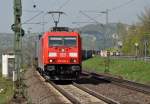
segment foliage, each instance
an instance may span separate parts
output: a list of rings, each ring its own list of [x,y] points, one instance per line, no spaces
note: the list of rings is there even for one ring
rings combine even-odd
[[[135,45],[133,44],[137,43],[139,44],[138,49],[138,55],[143,56],[145,52],[145,48],[144,50],[145,46],[146,46],[147,50],[147,54],[149,54],[150,56],[149,52],[150,54],[150,46],[148,42],[147,46],[145,45],[145,41],[148,41],[146,42],[150,41],[150,7],[149,9],[147,8],[146,7],[145,12],[141,13],[138,17],[139,19],[139,23],[137,23],[131,26],[129,26],[127,34],[125,38],[124,37],[123,45],[124,43],[122,51],[126,54],[129,55],[134,55],[135,51]]]
[[[124,77],[126,79],[131,80],[142,83],[150,84],[150,75],[149,77],[150,73],[150,62],[146,62],[137,60],[132,61],[134,60],[122,59],[110,59],[109,67],[110,73]],[[104,58],[97,56],[95,57],[90,59],[83,62],[83,64],[82,64],[84,69],[88,69],[88,70],[100,72],[104,72],[105,68],[105,58]]]

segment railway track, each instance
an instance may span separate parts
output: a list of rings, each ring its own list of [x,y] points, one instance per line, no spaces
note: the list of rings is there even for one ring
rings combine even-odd
[[[93,91],[97,92],[97,93],[108,97],[120,103],[121,104],[150,104],[149,86],[133,82],[118,78],[113,78],[113,76],[107,76],[91,72],[85,72],[84,71],[83,76],[88,76],[87,78],[85,77],[82,78],[78,81],[76,82],[79,83],[81,87],[82,86],[92,90]]]
[[[59,82],[55,83],[49,80],[48,81],[48,77],[42,78],[44,77],[40,76],[39,72],[38,75],[40,80],[44,80],[45,79],[46,81],[48,86],[52,86],[61,94],[62,94],[65,99],[68,99],[69,102],[71,102],[66,104],[71,104],[69,103],[74,104],[121,104],[117,102],[112,99],[109,98],[102,95],[98,94],[95,92],[91,90],[81,86],[78,84],[74,82],[72,83],[73,82],[67,83],[63,83]]]
[[[104,80],[109,81],[119,86],[123,87],[137,91],[150,95],[150,86],[148,85],[146,85],[142,84],[127,80],[120,78],[114,77],[111,75],[112,76],[109,75],[97,73],[89,72],[85,71],[83,74],[93,75],[91,76],[94,78],[100,80]]]
[[[25,83],[27,86],[27,94],[29,98],[27,99],[29,100],[28,104],[73,104],[65,97],[51,85],[46,82],[45,81],[45,80],[38,72],[33,69],[29,69],[25,74]]]
[[[119,103],[109,98],[99,94],[91,90],[81,86],[79,84],[75,83],[64,85],[58,85],[52,82],[49,83],[52,85],[66,97],[74,104],[119,104]]]
[[[84,73],[86,75],[82,77],[79,81],[77,81],[70,83],[65,83],[59,82],[55,83],[48,80],[43,78],[37,71],[33,71],[32,75],[31,73],[30,75],[30,70],[29,73],[27,73],[29,80],[30,78],[29,84],[32,88],[29,91],[30,95],[34,97],[31,97],[33,104],[150,104],[150,96],[149,96],[145,93],[140,92],[136,91],[130,90],[122,86],[112,83],[109,81],[103,78],[103,80],[99,79],[98,74],[97,76],[95,75]]]

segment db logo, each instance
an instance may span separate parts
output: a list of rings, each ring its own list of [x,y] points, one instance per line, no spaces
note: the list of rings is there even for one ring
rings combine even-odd
[[[66,57],[66,53],[60,53],[60,57]]]

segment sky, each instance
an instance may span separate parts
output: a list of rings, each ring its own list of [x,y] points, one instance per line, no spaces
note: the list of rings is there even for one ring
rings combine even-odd
[[[95,11],[99,12],[106,11],[106,9],[110,9],[109,14],[109,22],[112,23],[120,22],[128,24],[132,24],[138,22],[138,20],[137,16],[141,14],[144,10],[144,8],[149,7],[150,7],[150,0],[22,0],[23,13],[22,18],[22,23],[26,23],[22,25],[22,26],[26,32],[29,30],[33,32],[38,32],[47,31],[50,27],[54,26],[53,20],[50,14],[47,14],[48,11],[52,11],[57,10],[65,12],[65,14],[61,16],[59,25],[62,26],[77,27],[85,25],[89,22],[94,22],[92,19],[93,19],[101,23],[105,23],[106,19],[105,17],[106,15],[101,13],[91,12],[86,12],[89,11]],[[7,33],[12,33],[11,28],[11,23],[12,25],[14,21],[13,10],[13,0],[0,0],[0,33],[6,32]],[[41,24],[27,24],[30,23],[40,23],[44,21],[45,22],[44,26]],[[91,18],[90,20],[87,16],[83,15],[80,11],[82,11]],[[30,19],[36,15],[38,15],[36,18]],[[33,8],[33,5],[36,5],[36,8]],[[88,22],[86,23],[78,23],[79,22]],[[26,21],[32,19],[30,21],[26,22]]]

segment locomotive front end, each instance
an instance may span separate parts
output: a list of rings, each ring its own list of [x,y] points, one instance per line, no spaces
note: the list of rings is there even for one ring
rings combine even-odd
[[[81,42],[80,35],[78,33],[74,32],[52,32],[47,35],[48,47],[45,54],[47,55],[47,57],[45,61],[45,68],[44,68],[47,75],[51,77],[51,79],[57,80],[55,79],[64,80],[73,80],[78,78],[81,72]]]

